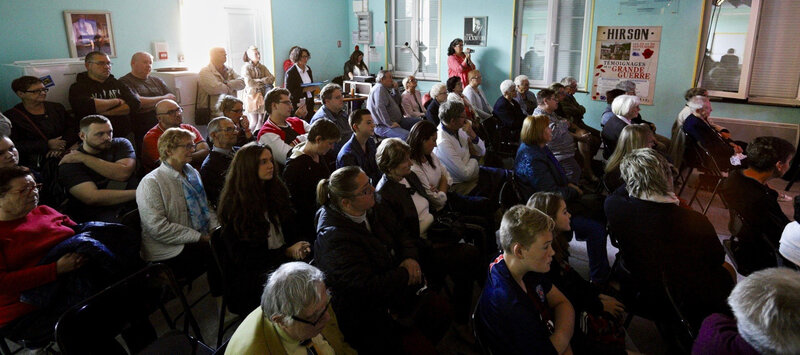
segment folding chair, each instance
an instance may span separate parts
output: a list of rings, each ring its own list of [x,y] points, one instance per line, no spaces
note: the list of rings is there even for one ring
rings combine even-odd
[[[698,179],[698,184],[691,198],[688,203],[690,207],[696,198],[704,216],[710,207],[714,199],[717,195],[720,187],[724,181],[726,172],[721,169],[709,151],[693,140],[687,138],[687,151],[694,155],[694,163],[689,160],[687,162],[690,167],[690,174],[686,176],[685,181],[687,181],[691,173],[691,168],[697,168],[703,174],[711,179],[713,184],[712,194],[707,204],[704,206],[697,197],[698,193],[702,186],[702,181]],[[727,209],[727,204],[723,203]]]
[[[80,354],[100,352],[105,353],[125,353],[124,348],[114,339],[121,333],[147,316],[150,305],[148,301],[158,302],[158,292],[162,287],[166,287],[177,296],[194,336],[189,334],[189,327],[182,331],[172,330],[161,336],[144,348],[143,353],[155,353],[212,354],[213,350],[196,338],[200,336],[200,327],[191,313],[188,303],[182,293],[171,271],[165,264],[150,264],[141,270],[108,287],[102,291],[67,310],[61,317],[56,325],[55,335],[60,351],[64,354]]]
[[[224,290],[228,289],[226,270],[226,258],[231,258],[226,251],[227,249],[224,240],[222,240],[222,227],[218,227],[212,231],[209,243],[211,248],[212,254],[214,258],[215,264],[221,276],[221,282]],[[218,347],[222,342],[225,332],[238,322],[233,322],[226,327],[225,326],[225,316],[228,308],[227,299],[223,292],[220,308],[218,322],[217,343]],[[237,320],[242,319],[242,315],[237,315]]]

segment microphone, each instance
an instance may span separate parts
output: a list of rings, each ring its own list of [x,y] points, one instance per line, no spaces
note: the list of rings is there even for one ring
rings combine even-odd
[[[466,48],[464,51],[468,53],[474,53],[475,51],[475,50],[470,48]]]

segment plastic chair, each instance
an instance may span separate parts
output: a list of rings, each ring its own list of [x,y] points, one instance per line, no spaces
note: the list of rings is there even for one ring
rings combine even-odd
[[[108,287],[102,291],[67,310],[61,317],[55,327],[55,337],[62,354],[83,354],[95,352],[110,353],[125,353],[125,349],[114,339],[120,334],[148,314],[150,305],[147,300],[158,302],[158,293],[162,287],[166,287],[177,296],[189,325],[196,336],[190,335],[188,327],[182,331],[169,331],[144,348],[143,353],[153,353],[212,354],[213,350],[194,337],[200,337],[200,328],[192,314],[188,304],[170,269],[165,264],[151,264],[143,269]]]

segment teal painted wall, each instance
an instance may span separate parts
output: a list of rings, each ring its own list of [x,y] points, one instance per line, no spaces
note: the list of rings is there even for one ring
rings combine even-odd
[[[272,20],[275,72],[278,83],[283,83],[284,72],[282,67],[283,61],[287,59],[290,48],[295,45],[307,48],[312,55],[308,65],[312,68],[315,81],[328,80],[342,75],[344,62],[348,59],[351,52],[349,49],[350,35],[348,30],[347,19],[353,16],[347,5],[350,1],[338,0],[272,0]],[[337,47],[337,41],[342,41],[341,49]]]
[[[115,76],[120,77],[130,71],[130,57],[137,51],[152,52],[152,41],[165,41],[169,44],[169,61],[155,61],[154,67],[163,67],[177,64],[177,56],[181,49],[179,0],[144,0],[130,1],[108,0],[4,0],[0,2],[0,14],[4,14],[0,26],[0,65],[22,60],[68,58],[69,52],[63,14],[63,10],[83,10],[110,11],[117,54],[117,58],[111,58],[115,65],[111,70]],[[0,109],[6,110],[17,103],[3,101],[0,105]],[[1,81],[0,90],[10,90],[10,82]]]

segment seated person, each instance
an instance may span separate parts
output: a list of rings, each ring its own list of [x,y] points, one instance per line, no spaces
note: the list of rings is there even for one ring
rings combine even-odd
[[[570,76],[562,78],[560,84],[564,86],[565,90],[565,94],[559,103],[557,114],[568,119],[573,124],[578,128],[582,129],[592,134],[596,139],[600,139],[600,131],[586,124],[583,119],[584,115],[586,112],[586,108],[578,103],[574,96],[578,88],[578,84],[576,79]]]
[[[482,77],[479,70],[476,69],[469,72],[468,75],[469,84],[464,89],[463,94],[470,102],[475,110],[475,113],[482,122],[492,116],[493,109],[489,104],[483,91],[480,87],[482,81]]]
[[[605,174],[603,177],[603,181],[608,192],[611,193],[617,190],[621,186],[625,184],[621,176],[620,167],[620,162],[625,155],[636,149],[643,148],[654,148],[655,142],[652,132],[647,126],[638,124],[633,124],[627,126],[623,129],[616,147],[607,162],[605,168]]]
[[[365,109],[358,109],[349,115],[349,123],[354,134],[343,146],[338,155],[336,163],[337,169],[347,166],[359,166],[369,177],[373,186],[377,184],[382,175],[377,165],[375,157],[377,147],[373,137],[375,125],[369,111]]]
[[[10,120],[1,113],[0,114],[0,135],[6,136],[10,136],[11,132],[11,124]]]
[[[405,328],[395,321],[392,315],[397,315],[400,309],[416,301],[416,291],[422,287],[424,282],[420,266],[413,258],[400,259],[400,254],[394,253],[394,244],[384,225],[371,211],[375,203],[374,190],[366,174],[359,167],[349,166],[336,170],[330,177],[319,182],[317,189],[318,202],[322,205],[316,216],[317,238],[314,247],[316,265],[326,274],[327,284],[333,291],[333,308],[338,316],[339,324],[346,341],[363,354],[410,353],[425,351],[435,352],[430,340],[419,336],[417,328]],[[406,344],[418,344],[422,349],[403,349],[404,338],[417,342],[406,341]]]
[[[413,76],[409,76],[404,78],[402,82],[405,89],[401,96],[402,98],[402,109],[409,117],[422,118],[427,114],[422,104],[422,100],[420,92],[417,89],[417,79]]]
[[[120,230],[128,230],[123,227],[97,225],[93,226],[78,225],[66,216],[45,205],[37,206],[39,184],[36,184],[28,167],[0,167],[0,244],[2,248],[0,255],[0,311],[0,326],[3,330],[3,337],[16,341],[24,339],[26,347],[41,347],[51,341],[56,323],[65,310],[77,302],[91,296],[136,267],[141,267],[141,262],[138,258],[138,240]],[[141,344],[127,343],[132,350],[141,349]],[[149,326],[146,321],[139,325]],[[131,329],[138,328],[135,323]]]
[[[199,168],[209,152],[209,146],[204,140],[200,132],[194,126],[182,123],[182,114],[183,110],[174,100],[163,100],[156,104],[156,115],[159,123],[150,129],[145,135],[142,147],[142,165],[146,172],[150,172],[157,167],[159,163],[164,161],[159,155],[158,142],[161,135],[169,128],[181,128],[189,131],[193,133],[195,147],[193,151],[191,163],[193,167]]]
[[[523,354],[532,352],[552,354],[571,353],[570,341],[573,335],[575,314],[573,307],[564,295],[544,274],[549,271],[554,252],[552,248],[554,221],[542,212],[522,205],[517,205],[508,210],[503,216],[498,238],[502,253],[490,267],[489,276],[481,296],[474,316],[476,331],[487,348],[497,354]]]
[[[744,221],[743,230],[738,231],[741,255],[736,255],[737,261],[747,265],[744,269],[758,270],[768,267],[777,266],[771,247],[762,241],[759,234],[763,234],[773,245],[777,246],[784,227],[790,222],[778,203],[778,193],[767,185],[770,180],[782,177],[789,169],[795,149],[791,143],[776,137],[757,137],[747,147],[748,165],[746,169],[738,169],[730,172],[720,188],[721,195],[725,198],[728,208],[739,214]]]
[[[48,89],[44,85],[40,79],[32,76],[23,76],[14,80],[11,86],[16,95],[22,99],[20,103],[5,112],[11,124],[11,130],[9,138],[14,141],[21,155],[22,160],[21,164],[41,171],[46,164],[47,159],[59,159],[78,143],[78,128],[77,121],[67,113],[63,105],[55,102],[46,101]]]
[[[225,178],[234,155],[240,147],[235,145],[237,138],[237,127],[228,117],[217,117],[210,121],[207,128],[210,139],[215,142],[210,153],[206,157],[203,162],[199,172],[207,195],[208,200],[211,206],[216,206],[222,189],[225,183]]]
[[[625,91],[620,89],[613,89],[606,92],[606,99],[607,105],[605,110],[602,115],[601,120],[601,126],[605,126],[605,125],[611,118],[616,117],[612,110],[612,104],[615,99],[620,96],[625,94]]]
[[[136,165],[136,158],[132,144],[125,138],[114,137],[114,131],[110,121],[103,116],[91,115],[83,118],[80,123],[80,136],[82,143],[78,149],[70,152],[61,159],[59,170],[59,184],[68,191],[69,198],[64,210],[71,218],[79,223],[91,221],[118,222],[123,214],[136,208],[134,201],[136,192],[137,178],[133,175]]]
[[[619,95],[612,103],[612,111],[615,116],[609,119],[603,127],[601,135],[605,148],[603,152],[603,157],[607,160],[616,147],[618,141],[623,128],[628,125],[632,124],[632,119],[638,116],[640,109],[640,101],[637,96],[629,95]]]
[[[369,71],[367,66],[363,60],[363,52],[356,48],[351,54],[348,61],[344,65],[344,71],[343,78],[346,80],[352,80],[356,76],[370,76]]]
[[[530,89],[529,78],[525,75],[519,75],[514,79],[514,83],[516,87],[517,92],[514,100],[518,102],[522,111],[526,116],[533,115],[533,110],[538,106],[536,96]]]
[[[412,258],[422,265],[423,273],[430,282],[440,286],[444,283],[444,278],[449,275],[454,285],[452,301],[457,333],[470,336],[468,323],[471,311],[472,291],[476,280],[482,279],[485,265],[481,264],[479,253],[475,246],[465,243],[454,243],[437,240],[426,232],[433,223],[435,211],[431,209],[432,202],[420,180],[411,170],[410,147],[398,138],[386,138],[379,145],[376,157],[379,167],[385,173],[376,188],[376,205],[383,224],[390,230],[397,231],[392,235],[399,247],[400,259]]]
[[[11,167],[17,166],[19,163],[19,153],[15,146],[14,142],[10,138],[6,136],[0,135],[0,168]]]
[[[797,304],[800,300],[800,276],[796,271],[785,268],[771,268],[753,273],[736,285],[728,298],[728,302],[733,313],[734,318],[727,313],[715,313],[705,319],[692,349],[692,354],[708,354],[712,355],[733,354],[800,354],[800,338],[796,331],[799,318]]]
[[[594,350],[605,354],[624,353],[624,343],[625,333],[622,324],[622,315],[624,311],[624,305],[615,298],[604,293],[600,287],[584,279],[569,263],[569,243],[572,238],[571,215],[563,198],[558,193],[548,192],[537,192],[531,196],[527,203],[527,207],[536,209],[546,214],[555,222],[552,247],[554,251],[553,259],[550,264],[550,270],[546,275],[555,286],[562,291],[574,308],[576,317],[576,324],[588,319],[586,326],[581,326],[573,336],[571,344],[577,353],[588,352]],[[601,337],[594,336],[601,333],[608,333]]]
[[[269,146],[253,143],[244,146],[236,154],[231,165],[229,176],[224,185],[217,209],[218,218],[223,227],[221,236],[222,244],[226,246],[222,259],[226,277],[227,288],[225,294],[229,309],[235,314],[244,314],[257,306],[262,287],[265,283],[267,274],[285,262],[305,259],[310,251],[310,243],[303,241],[293,241],[298,224],[294,217],[289,198],[289,193],[282,181],[275,173],[274,161]]]
[[[401,104],[400,97],[395,98],[392,93],[396,88],[396,84],[392,79],[392,72],[389,70],[380,70],[376,76],[376,84],[372,87],[367,102],[367,108],[373,115],[376,125],[376,133],[382,137],[397,137],[402,139],[406,138],[411,127],[421,119],[404,115],[400,106]]]
[[[169,266],[178,278],[185,278],[192,280],[205,272],[214,268],[209,246],[210,233],[218,224],[207,203],[207,198],[198,172],[190,165],[196,145],[196,137],[191,131],[181,128],[169,128],[158,138],[158,149],[161,162],[160,166],[146,175],[140,183],[136,191],[136,196],[142,228],[142,258],[149,262],[160,262]],[[214,272],[209,272],[209,283],[215,296],[218,292]]]
[[[567,115],[568,113],[561,109],[561,103],[570,101],[572,89],[565,86],[557,82],[551,84],[549,87],[555,94],[558,105],[555,112],[557,117],[566,118],[569,123],[569,130],[577,144],[580,155],[576,155],[576,160],[582,162],[583,174],[586,179],[593,183],[600,180],[594,175],[594,171],[592,165],[592,159],[597,153],[601,145],[601,136],[600,132],[584,124],[581,117],[576,123]],[[554,150],[555,155],[559,154]]]
[[[459,77],[454,76],[449,78],[446,83],[447,93],[448,91],[447,100],[452,101],[457,101],[465,105],[465,114],[468,120],[473,121],[473,125],[475,125],[477,121],[475,119],[474,110],[470,101],[465,99],[463,95],[463,87],[461,81]]]
[[[793,267],[796,269],[800,270],[800,221],[800,197],[796,196],[794,198],[794,221],[787,224],[781,236],[779,250],[780,255],[784,258],[784,265]]]
[[[670,146],[670,158],[676,167],[680,168],[682,163],[685,146],[685,136],[681,130],[687,117],[692,114],[692,110],[689,108],[688,103],[693,97],[700,96],[706,99],[708,98],[708,93],[706,89],[697,87],[699,88],[691,88],[687,90],[684,97],[687,103],[680,111],[672,127],[672,136]],[[729,131],[720,126],[713,124],[709,117],[708,122],[724,137],[730,138]]]
[[[453,179],[453,191],[464,195],[481,196],[491,199],[495,199],[500,187],[506,179],[506,170],[481,166],[476,158],[485,155],[486,149],[485,144],[472,129],[471,121],[467,121],[464,112],[464,105],[458,102],[447,101],[441,104],[439,115],[441,122],[438,129],[438,135],[433,153],[437,156]]]
[[[642,119],[641,114],[637,114],[636,116],[631,119],[631,123],[636,124],[645,124],[650,127],[653,132],[655,138],[657,143],[656,149],[662,153],[667,154],[670,148],[670,139],[660,135],[656,133],[656,126],[651,122]],[[629,80],[625,80],[618,83],[615,88],[618,89],[624,90],[627,95],[637,96],[636,91],[636,85],[633,81]]]
[[[433,123],[438,126],[440,122],[439,117],[439,111],[441,103],[447,100],[448,95],[446,85],[441,83],[436,83],[431,87],[430,92],[431,99],[426,109],[425,119]]]
[[[248,117],[244,113],[243,102],[234,96],[228,95],[220,95],[219,101],[216,104],[216,110],[222,113],[223,116],[231,120],[236,130],[236,140],[235,145],[240,147],[248,143],[256,140],[250,127],[250,123]],[[214,144],[213,139],[208,141],[208,143],[212,148]]]
[[[294,354],[298,353],[331,354],[353,354],[357,353],[345,342],[337,323],[336,317],[330,305],[332,299],[326,286],[323,273],[315,267],[301,262],[285,263],[272,273],[262,288],[261,283],[257,285],[259,289],[263,289],[260,305],[247,316],[238,327],[228,342],[225,354]]]
[[[289,154],[294,146],[306,140],[306,134],[309,128],[309,124],[300,117],[290,117],[292,110],[292,103],[289,97],[289,91],[282,88],[273,88],[267,95],[265,102],[266,109],[269,116],[257,135],[258,142],[266,145],[271,148],[277,163],[281,166],[285,165]],[[305,106],[299,106],[298,111],[303,112]]]
[[[714,312],[720,312],[726,309],[725,299],[733,287],[735,278],[733,268],[725,262],[725,254],[713,226],[706,217],[696,211],[680,207],[672,187],[672,174],[665,158],[651,148],[641,148],[633,151],[623,158],[620,167],[625,186],[621,187],[606,199],[605,206],[610,232],[620,243],[620,254],[631,275],[631,285],[640,295],[641,306],[654,311],[671,309],[663,293],[662,274],[676,301],[683,305],[682,310],[693,328],[697,329],[704,318]],[[657,311],[656,317],[666,316]],[[622,283],[624,293],[628,284]]]
[[[521,144],[517,152],[514,165],[518,184],[524,199],[528,198],[535,192],[550,192],[559,193],[564,199],[572,212],[576,215],[572,220],[572,225],[579,240],[586,240],[588,253],[591,278],[594,282],[605,283],[609,275],[610,269],[607,257],[605,223],[601,206],[597,206],[597,201],[602,201],[601,197],[589,194],[585,196],[581,188],[568,181],[563,169],[546,144],[552,136],[549,119],[545,116],[527,116],[522,128]]]
[[[297,224],[296,238],[313,243],[316,235],[312,222],[318,207],[316,200],[315,189],[320,180],[328,178],[331,173],[325,156],[340,138],[338,127],[331,121],[322,119],[311,124],[308,134],[308,140],[295,148],[286,164],[283,174],[283,179],[286,183],[290,193],[292,205],[296,210]]]
[[[549,89],[542,89],[537,94],[537,99],[539,104],[533,111],[533,115],[545,115],[548,119],[552,138],[547,142],[547,146],[556,158],[564,170],[569,182],[578,185],[582,172],[581,166],[576,159],[576,141],[586,141],[590,137],[576,134],[570,131],[571,122],[558,116],[555,111],[559,104],[557,98],[556,92]],[[590,169],[587,174],[593,176]]]
[[[517,140],[514,138],[519,135],[514,133],[519,131],[526,116],[519,103],[515,99],[517,92],[516,86],[512,80],[504,80],[500,86],[502,96],[497,99],[493,108],[494,115],[500,119],[502,127],[512,132],[511,140]]]
[[[349,141],[353,133],[348,121],[348,114],[343,99],[344,98],[341,86],[331,83],[323,87],[320,93],[320,97],[323,104],[321,108],[317,110],[311,119],[311,124],[320,119],[326,119],[334,123],[340,131],[340,139],[326,155],[326,159],[332,169],[335,167],[335,162],[339,152],[344,144]]]
[[[699,144],[710,153],[719,167],[724,171],[730,170],[735,166],[731,161],[732,156],[743,153],[745,148],[729,139],[727,139],[719,132],[714,129],[708,119],[712,110],[711,104],[709,100],[701,96],[696,96],[689,101],[688,106],[692,110],[692,114],[687,117],[682,129],[692,140],[686,143],[687,148],[691,144]]]

